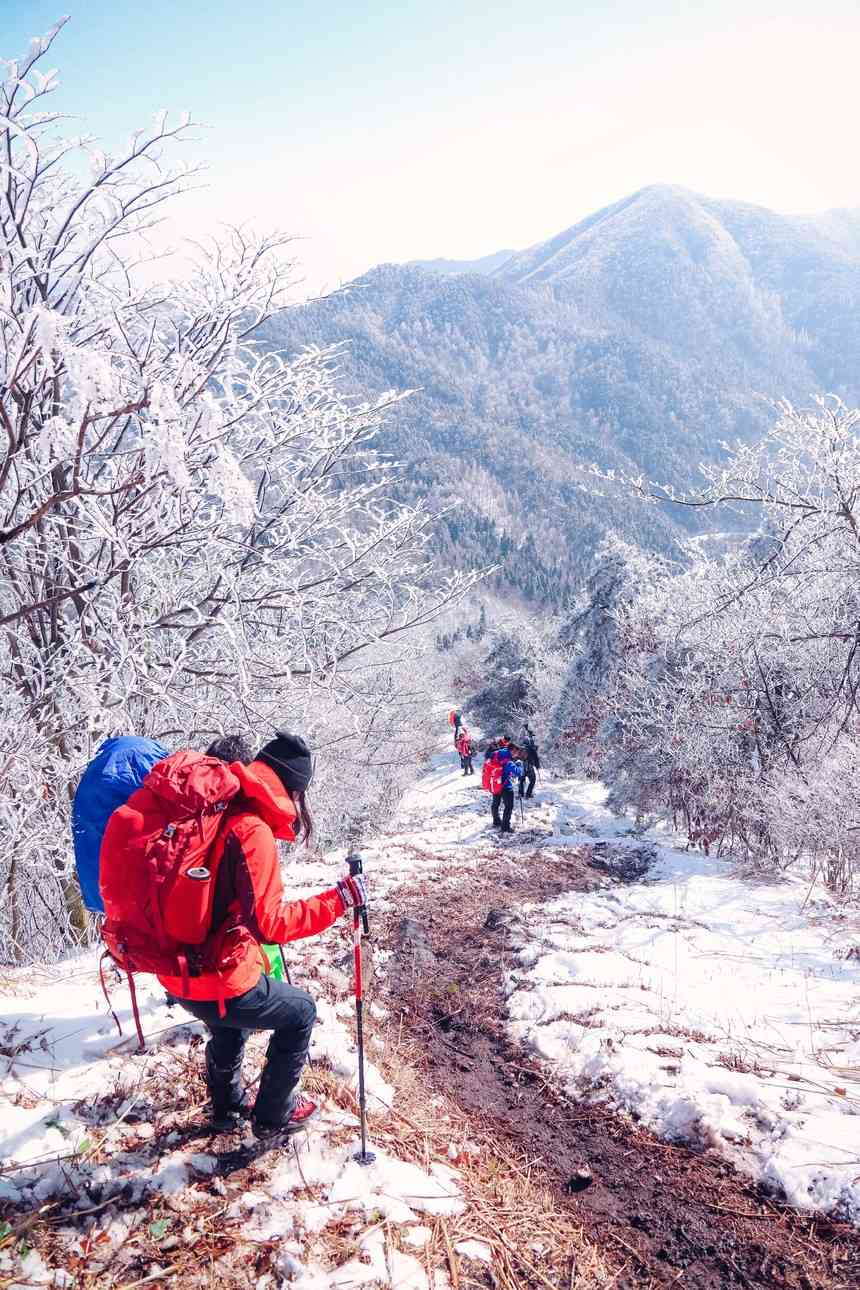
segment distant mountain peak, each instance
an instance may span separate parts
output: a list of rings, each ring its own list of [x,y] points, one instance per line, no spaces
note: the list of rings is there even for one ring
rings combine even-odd
[[[448,276],[463,274],[471,274],[490,275],[517,253],[512,249],[499,250],[474,260],[457,260],[442,258],[427,260],[415,260],[406,262],[409,267],[416,267]]]
[[[634,472],[687,487],[702,460],[719,461],[723,441],[751,441],[772,419],[767,401],[784,397],[802,405],[816,392],[832,391],[851,404],[860,399],[860,212],[833,212],[819,217],[784,216],[755,205],[705,197],[678,185],[659,183],[640,189],[528,249],[461,261],[442,260],[376,266],[345,291],[286,313],[270,324],[270,342],[290,352],[351,341],[339,360],[349,393],[361,398],[395,388],[416,390],[380,430],[379,449],[405,466],[396,487],[403,499],[446,511],[435,552],[441,562],[468,567],[498,563],[505,592],[562,606],[573,593],[591,554],[608,530],[647,548],[676,554],[685,529],[708,520],[693,510],[651,507],[593,484],[589,465],[620,474]]]
[[[628,237],[637,220],[649,221],[652,234],[666,238],[667,226],[698,228],[701,232],[709,229],[715,240],[725,243],[730,226],[757,220],[767,223],[772,230],[780,226],[802,237],[812,236],[853,255],[860,255],[860,208],[831,210],[818,215],[796,217],[778,214],[759,204],[708,197],[679,184],[655,181],[593,212],[547,239],[520,250],[501,250],[473,260],[436,259],[410,261],[408,265],[446,276],[477,274],[515,282],[559,282],[568,276],[571,266],[563,252],[588,234],[598,231],[602,240],[614,223],[613,237]]]

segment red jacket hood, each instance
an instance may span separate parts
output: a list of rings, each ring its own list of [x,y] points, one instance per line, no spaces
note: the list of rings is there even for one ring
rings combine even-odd
[[[255,761],[246,766],[240,763],[233,763],[230,768],[240,782],[242,795],[253,810],[268,824],[276,838],[292,842],[296,839],[295,825],[297,810],[290,795],[272,769],[263,762]]]

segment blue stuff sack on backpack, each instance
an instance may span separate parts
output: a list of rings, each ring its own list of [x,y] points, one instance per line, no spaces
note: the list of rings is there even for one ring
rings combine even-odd
[[[72,827],[77,874],[85,907],[92,912],[104,913],[99,887],[99,857],[102,839],[111,814],[139,788],[153,766],[168,756],[168,750],[152,739],[131,736],[119,736],[104,741],[85,770],[74,797],[72,813]]]

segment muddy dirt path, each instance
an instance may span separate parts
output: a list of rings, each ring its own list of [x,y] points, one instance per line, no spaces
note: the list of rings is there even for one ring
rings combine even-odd
[[[716,1154],[667,1145],[610,1110],[570,1101],[549,1084],[544,1070],[507,1037],[503,974],[516,964],[507,917],[525,902],[546,900],[571,889],[587,890],[597,885],[598,875],[588,864],[590,848],[551,857],[520,844],[502,851],[489,843],[481,870],[436,879],[426,890],[401,890],[381,940],[398,948],[388,972],[387,1001],[420,1040],[430,1081],[500,1140],[523,1149],[562,1193],[592,1240],[610,1255],[619,1269],[618,1287],[675,1286],[688,1290],[720,1290],[724,1287],[754,1287],[763,1290],[856,1290],[860,1284],[860,1237],[852,1227],[798,1214],[767,1197]]]

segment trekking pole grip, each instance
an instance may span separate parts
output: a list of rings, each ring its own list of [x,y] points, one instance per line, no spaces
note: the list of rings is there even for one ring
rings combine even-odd
[[[363,873],[363,857],[359,854],[347,856],[347,860],[350,876],[355,876]],[[368,913],[366,905],[363,905],[355,912],[360,916],[362,925],[362,931],[365,936],[369,936],[369,924]]]

